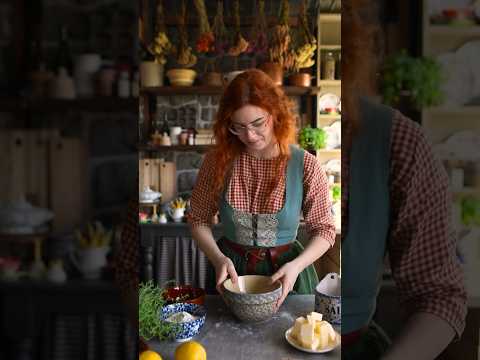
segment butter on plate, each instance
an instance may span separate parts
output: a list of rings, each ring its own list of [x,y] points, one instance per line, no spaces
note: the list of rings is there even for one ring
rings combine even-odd
[[[335,345],[337,335],[331,324],[326,321],[322,320],[322,314],[316,312],[312,312],[306,316],[308,318],[300,317],[296,319],[290,335],[296,342],[305,348],[313,350],[321,350],[329,346]]]

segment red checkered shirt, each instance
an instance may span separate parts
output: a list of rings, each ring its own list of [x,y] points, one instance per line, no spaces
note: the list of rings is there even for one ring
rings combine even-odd
[[[455,330],[459,337],[464,330],[466,313],[466,292],[464,287],[462,270],[456,255],[456,236],[450,222],[451,195],[447,176],[440,162],[436,160],[420,126],[419,126],[396,111],[391,132],[390,169],[391,224],[388,245],[390,267],[402,301],[409,313],[424,312],[434,314],[448,322]],[[348,222],[348,201],[349,165],[350,158],[344,144],[342,156],[342,236],[346,233]],[[349,129],[344,129],[345,135],[349,134]]]
[[[271,214],[280,211],[283,206],[285,198],[285,176],[279,176],[275,170],[278,159],[261,159],[244,152],[235,160],[228,186],[226,199],[231,206],[241,211],[256,214]],[[331,207],[327,177],[325,172],[316,157],[305,151],[304,159],[303,200],[302,207],[304,219],[308,232],[311,237],[319,235],[333,246],[335,239],[335,226],[331,211]],[[210,227],[212,217],[218,212],[218,204],[212,191],[215,165],[214,159],[211,154],[207,154],[198,175],[196,185],[192,193],[191,202],[191,210],[188,218],[192,226],[206,225]],[[266,191],[271,185],[273,180],[276,185],[271,194]]]

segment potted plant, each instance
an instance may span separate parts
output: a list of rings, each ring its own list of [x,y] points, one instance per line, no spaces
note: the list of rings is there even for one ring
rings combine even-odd
[[[320,128],[312,128],[309,126],[301,129],[299,135],[299,144],[303,149],[310,150],[316,150],[325,148],[326,144],[326,134],[324,130]]]
[[[444,98],[441,89],[442,77],[440,64],[434,59],[426,57],[415,58],[408,55],[404,49],[399,54],[389,57],[385,63],[382,76],[382,93],[386,104],[399,107],[403,102],[407,101],[410,106],[418,110],[423,108],[440,104]]]
[[[166,74],[172,86],[189,86],[193,84],[196,76],[196,72],[190,68],[194,66],[197,62],[197,58],[193,52],[192,48],[188,44],[188,35],[186,25],[187,16],[185,0],[183,0],[181,4],[181,13],[178,21],[179,45],[173,52],[175,55],[175,61],[178,67],[168,70]]]
[[[166,62],[168,54],[172,51],[172,45],[166,33],[166,29],[164,19],[164,13],[162,1],[158,0],[156,11],[156,34],[151,44],[147,47],[142,45],[141,54],[142,60],[140,64],[140,81],[143,86],[151,87],[158,86],[163,86],[164,82],[164,66]]]

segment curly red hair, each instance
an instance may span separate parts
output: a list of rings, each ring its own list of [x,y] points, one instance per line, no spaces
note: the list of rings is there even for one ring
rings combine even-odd
[[[214,190],[218,197],[223,190],[227,174],[234,160],[244,150],[244,144],[233,134],[229,130],[234,112],[246,105],[252,105],[257,106],[269,112],[272,116],[274,136],[278,142],[280,151],[279,160],[277,164],[279,175],[283,170],[290,156],[289,145],[295,143],[296,131],[296,124],[293,112],[293,103],[285,94],[281,87],[276,86],[270,77],[262,71],[255,69],[249,69],[237,76],[226,88],[221,98],[215,122],[213,127],[216,144],[212,152],[216,166],[215,169]],[[274,182],[269,192],[273,190]]]
[[[358,110],[358,100],[360,96],[374,95],[376,91],[378,63],[381,59],[379,46],[381,32],[379,31],[378,20],[371,16],[372,6],[371,1],[367,0],[344,0],[342,3],[342,23],[341,27],[342,37],[342,111],[346,116],[342,118],[342,122],[349,122],[353,130],[357,130],[359,117]],[[363,19],[367,14],[370,18],[368,22]]]

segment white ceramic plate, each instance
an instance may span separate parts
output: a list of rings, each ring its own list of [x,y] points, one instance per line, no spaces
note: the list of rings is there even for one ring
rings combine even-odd
[[[319,111],[321,112],[325,111],[326,108],[330,108],[337,109],[340,103],[340,98],[336,95],[332,93],[327,93],[323,95],[318,99],[318,103]]]
[[[285,337],[288,343],[295,348],[302,351],[310,353],[324,353],[329,352],[333,350],[339,346],[341,342],[341,336],[336,332],[337,337],[335,338],[337,339],[336,343],[332,346],[330,346],[320,350],[314,350],[305,348],[296,342],[296,340],[291,337],[290,334],[294,327],[290,327],[285,333]]]

